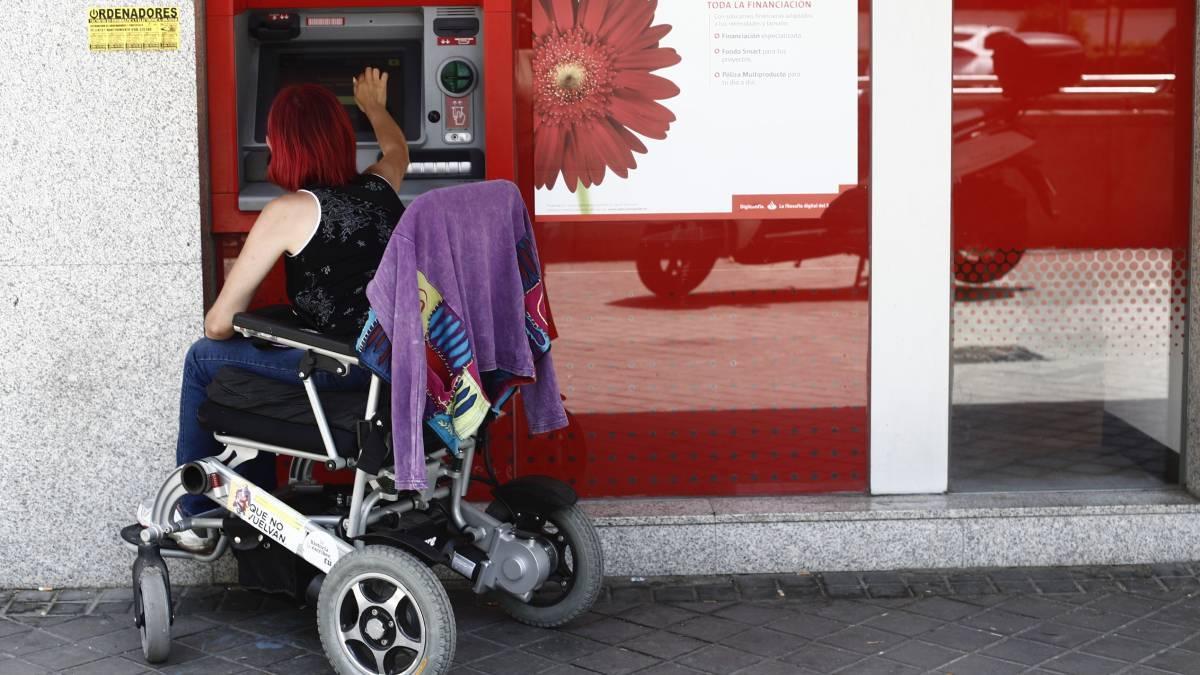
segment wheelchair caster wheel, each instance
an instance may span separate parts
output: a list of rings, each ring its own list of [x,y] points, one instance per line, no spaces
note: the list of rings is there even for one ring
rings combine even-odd
[[[427,567],[402,551],[384,546],[368,546],[341,559],[328,573],[320,589],[317,616],[320,638],[327,657],[337,673],[344,675],[376,674],[381,675],[440,675],[448,672],[452,664],[456,642],[456,628],[449,600],[439,580]]]
[[[169,657],[170,647],[171,610],[167,582],[159,569],[147,566],[140,575],[135,590],[135,605],[144,657],[148,663],[161,663]]]

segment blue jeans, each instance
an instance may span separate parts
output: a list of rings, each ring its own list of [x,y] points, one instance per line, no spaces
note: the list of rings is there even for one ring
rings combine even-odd
[[[298,373],[302,350],[294,349],[257,347],[248,339],[237,337],[223,341],[203,338],[194,343],[186,356],[181,389],[179,429],[176,457],[178,465],[219,454],[224,447],[214,439],[212,431],[203,428],[197,418],[198,410],[207,397],[206,388],[221,367],[230,366],[284,382],[301,383]],[[369,384],[370,375],[363,368],[352,368],[349,375],[341,377],[322,371],[313,374],[314,383],[321,390],[365,389]],[[261,487],[275,489],[275,454],[261,453],[255,459],[238,467],[239,473]],[[180,509],[187,517],[208,510],[216,506],[206,497],[186,495],[180,503]]]

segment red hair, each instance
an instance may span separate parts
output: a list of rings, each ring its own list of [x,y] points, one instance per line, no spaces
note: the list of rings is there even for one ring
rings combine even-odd
[[[339,100],[326,88],[311,83],[284,87],[274,99],[267,119],[267,134],[271,147],[271,157],[267,176],[270,181],[289,191],[295,191],[307,185],[341,186],[347,183],[357,175],[356,160],[356,137],[349,117]]]

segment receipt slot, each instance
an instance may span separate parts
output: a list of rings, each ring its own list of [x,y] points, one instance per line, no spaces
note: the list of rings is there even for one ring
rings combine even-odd
[[[514,24],[512,4],[479,0],[474,4],[430,3],[365,0],[350,2],[296,0],[285,6],[251,0],[212,0],[206,4],[206,52],[210,180],[210,227],[215,258],[207,294],[211,300],[236,256],[258,212],[282,190],[265,179],[270,159],[265,130],[270,105],[280,89],[292,84],[315,83],[328,87],[344,105],[357,134],[357,166],[362,171],[379,159],[380,151],[369,123],[354,103],[351,78],[370,65],[389,72],[388,107],[408,138],[411,164],[398,194],[406,205],[422,193],[435,188],[490,178],[516,178],[513,130]],[[278,267],[261,289],[255,304],[284,301],[282,273]],[[490,138],[487,129],[492,120],[509,133]]]

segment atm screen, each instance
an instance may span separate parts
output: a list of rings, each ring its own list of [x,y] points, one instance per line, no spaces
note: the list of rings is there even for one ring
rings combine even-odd
[[[288,85],[310,83],[325,86],[341,101],[351,120],[359,141],[374,141],[374,136],[369,121],[354,102],[352,79],[370,65],[388,71],[388,108],[410,140],[420,135],[421,91],[421,51],[419,41],[391,41],[384,47],[357,44],[352,46],[334,44],[265,46],[260,53],[260,72],[255,137],[258,142],[265,141],[267,121],[270,105],[279,90]]]

